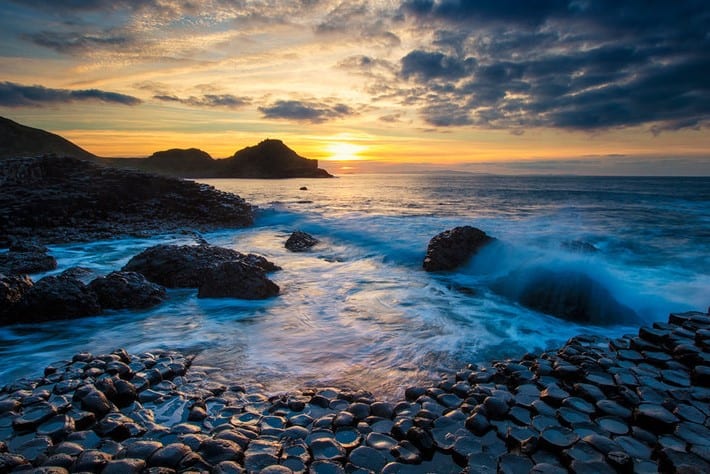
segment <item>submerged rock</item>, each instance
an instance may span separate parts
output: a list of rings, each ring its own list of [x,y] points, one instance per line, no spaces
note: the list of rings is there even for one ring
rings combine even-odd
[[[57,267],[57,262],[55,258],[47,253],[48,249],[46,247],[24,242],[26,243],[15,243],[9,248],[8,252],[0,253],[0,272],[7,275],[26,274],[35,273],[52,270]]]
[[[306,251],[315,245],[320,241],[307,233],[300,231],[294,231],[289,237],[284,246],[289,250],[293,252],[302,252]]]
[[[277,270],[280,268],[263,257],[251,254],[243,254],[234,250],[206,244],[181,246],[162,244],[147,249],[135,256],[123,267],[122,271],[132,271],[142,273],[148,280],[170,288],[198,288],[202,285],[209,270],[225,262],[240,261],[257,268],[265,272]]]
[[[95,292],[101,305],[105,309],[146,308],[154,306],[165,300],[167,296],[165,288],[149,281],[140,273],[127,271],[111,272],[104,277],[95,278],[89,285],[89,289]]]
[[[229,297],[254,300],[255,299],[263,299],[278,295],[279,287],[266,277],[265,273],[260,267],[249,264],[243,261],[228,261],[206,270],[203,280],[198,292],[198,297],[203,298]]]
[[[638,316],[632,309],[618,302],[607,288],[582,272],[567,270],[556,271],[543,268],[536,268],[512,273],[493,283],[493,290],[520,303],[526,307],[571,321],[595,324],[614,324],[638,322]]]
[[[494,239],[489,236],[484,232],[476,228],[469,226],[461,226],[442,232],[431,239],[428,245],[427,252],[423,264],[423,268],[429,272],[444,270],[451,270],[463,264],[482,247]]]

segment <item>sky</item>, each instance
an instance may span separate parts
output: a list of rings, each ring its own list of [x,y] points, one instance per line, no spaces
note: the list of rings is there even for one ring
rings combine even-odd
[[[278,138],[304,156],[323,160],[320,165],[336,173],[446,169],[481,172],[673,175],[710,175],[710,2],[635,0],[375,0],[367,1],[297,0],[288,2],[273,0],[3,0],[0,4],[0,115],[21,123],[55,132],[100,156],[140,157],[162,149],[199,147],[218,159],[267,138]]]

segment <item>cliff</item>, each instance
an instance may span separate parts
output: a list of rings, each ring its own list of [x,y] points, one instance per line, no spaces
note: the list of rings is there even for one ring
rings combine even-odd
[[[34,156],[52,153],[69,156],[87,160],[96,160],[96,156],[58,135],[42,130],[22,125],[6,118],[0,117],[0,159],[27,156]]]

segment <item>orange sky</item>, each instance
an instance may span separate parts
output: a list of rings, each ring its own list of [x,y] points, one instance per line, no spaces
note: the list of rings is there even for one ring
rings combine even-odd
[[[535,161],[581,163],[635,159],[637,173],[675,172],[669,163],[657,168],[660,159],[676,158],[680,174],[710,174],[709,89],[701,72],[707,65],[704,25],[686,21],[696,4],[656,6],[631,12],[573,2],[563,8],[532,8],[528,2],[462,3],[395,0],[298,2],[206,0],[189,5],[173,0],[134,2],[99,0],[88,2],[3,2],[0,9],[0,114],[24,124],[56,132],[97,155],[111,157],[147,156],[160,149],[198,147],[219,158],[267,138],[280,138],[302,155],[324,160],[357,160],[357,169],[377,169],[364,163],[427,163],[434,167],[470,169],[472,164]]]

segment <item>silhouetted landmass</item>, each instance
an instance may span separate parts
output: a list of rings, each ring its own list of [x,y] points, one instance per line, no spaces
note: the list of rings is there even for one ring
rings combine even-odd
[[[27,156],[35,156],[52,153],[60,155],[72,156],[81,159],[96,160],[96,156],[58,135],[42,130],[22,125],[6,118],[0,116],[0,159]]]
[[[318,167],[318,161],[302,157],[279,140],[267,139],[254,146],[237,151],[232,157],[224,159],[214,159],[207,153],[198,149],[173,149],[157,152],[145,159],[105,159],[105,162],[113,166],[143,170],[167,175],[194,178],[318,178],[333,177],[327,171]]]
[[[0,247],[27,240],[52,243],[112,238],[123,235],[145,235],[172,231],[247,226],[253,222],[253,207],[236,195],[219,191],[208,185],[134,170],[116,169],[74,158],[49,155],[40,157],[7,158],[0,161]]]
[[[238,151],[231,157],[224,159],[214,159],[206,152],[195,148],[183,149],[176,148],[157,152],[147,158],[100,158],[58,135],[39,129],[25,126],[0,116],[0,159],[37,156],[49,154],[72,157],[98,162],[112,167],[145,171],[171,176],[190,178],[315,178],[333,177],[327,171],[318,167],[318,161],[300,156],[280,140],[270,139],[264,140],[258,144]]]

